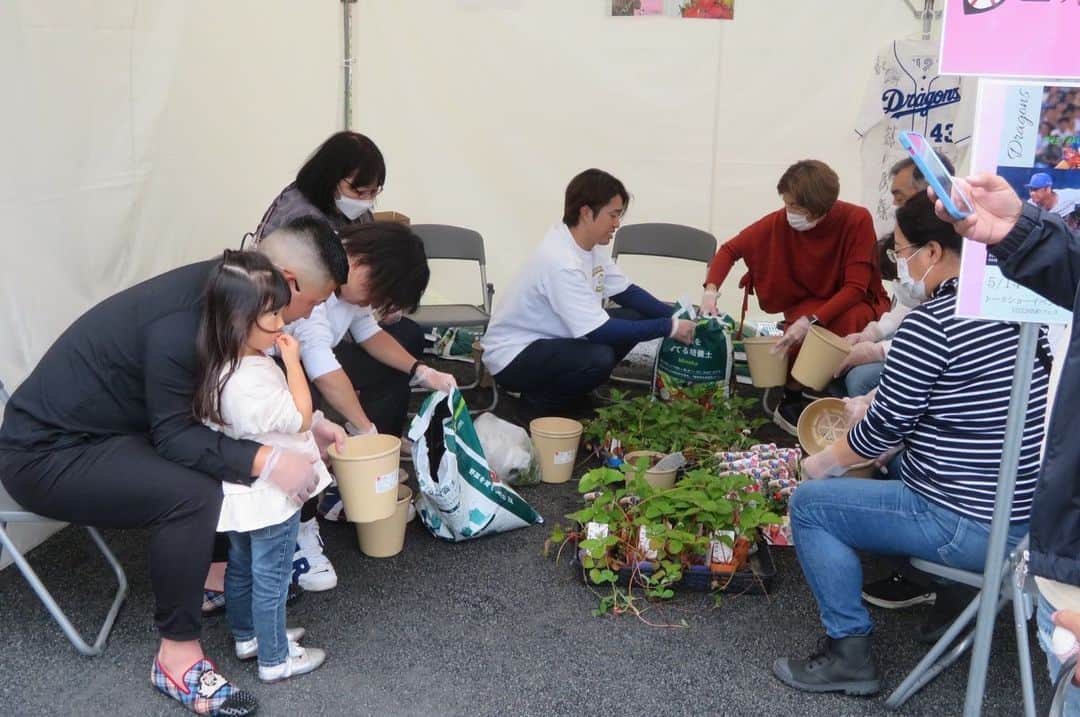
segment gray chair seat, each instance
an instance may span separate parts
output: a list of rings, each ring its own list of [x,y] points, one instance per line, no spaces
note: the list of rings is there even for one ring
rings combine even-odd
[[[442,305],[435,305],[421,306],[417,311],[408,317],[424,328],[461,327],[486,327],[489,321],[489,315],[478,307],[465,304],[446,304]]]

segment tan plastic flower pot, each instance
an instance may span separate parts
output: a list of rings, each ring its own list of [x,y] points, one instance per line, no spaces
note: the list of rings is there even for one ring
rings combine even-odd
[[[797,430],[799,442],[808,455],[817,454],[847,435],[848,430],[844,413],[844,403],[842,399],[834,398],[821,398],[810,403],[801,413],[798,421]],[[877,470],[872,460],[853,465],[844,473],[844,477],[872,478],[876,475]]]
[[[817,325],[811,327],[803,343],[791,372],[792,377],[800,383],[815,390],[823,390],[833,378],[835,373],[851,350],[851,345],[843,338]]]
[[[769,353],[773,346],[780,340],[781,336],[770,336],[768,337],[750,337],[743,340],[744,347],[753,385],[759,388],[766,388],[786,385],[788,376],[789,358],[785,351],[774,355]]]
[[[670,488],[674,485],[676,477],[677,469],[665,470],[658,471],[653,468],[649,468],[643,475],[644,480],[654,488],[662,490]],[[633,466],[641,458],[650,458],[653,464],[665,455],[663,453],[652,451],[635,451],[625,455],[624,460],[625,464]]]
[[[394,514],[397,497],[398,475],[401,441],[397,436],[379,434],[347,437],[344,453],[338,453],[335,446],[330,446],[328,451],[348,520],[355,523],[368,523],[389,518]]]
[[[370,558],[388,558],[396,555],[403,550],[409,509],[413,493],[409,487],[399,484],[395,509],[392,515],[388,518],[367,523],[356,524],[356,528],[360,550]]]
[[[582,424],[575,420],[556,417],[546,417],[533,420],[530,424],[530,433],[537,458],[539,462],[542,482],[555,484],[568,482],[572,475],[578,447],[583,430]]]

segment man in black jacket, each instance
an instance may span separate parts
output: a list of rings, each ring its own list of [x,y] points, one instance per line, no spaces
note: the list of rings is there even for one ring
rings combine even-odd
[[[232,440],[198,422],[192,414],[196,332],[202,309],[203,290],[217,260],[193,264],[162,274],[108,298],[81,316],[60,336],[9,400],[0,429],[0,478],[11,496],[27,509],[58,520],[107,528],[149,528],[149,563],[161,643],[152,675],[156,686],[191,709],[231,715],[250,714],[256,707],[253,696],[232,686],[214,670],[200,648],[202,585],[207,574],[222,497],[221,481],[249,484],[263,473],[301,504],[317,485],[310,457],[286,450],[267,468],[270,447],[249,441]],[[292,287],[292,301],[282,312],[287,323],[305,317],[347,277],[347,260],[340,241],[327,223],[309,218],[290,223],[267,238],[258,248],[280,268]],[[342,428],[328,422],[312,427],[321,446],[345,438]]]
[[[1076,320],[1080,307],[1080,238],[1070,231],[1061,217],[1022,200],[1004,179],[985,173],[957,182],[968,192],[976,213],[959,222],[951,218],[937,201],[937,213],[941,218],[954,223],[960,235],[987,244],[1006,277],[1029,288],[1061,307],[1072,309],[1074,316],[1068,350],[1063,358],[1057,392],[1054,398],[1039,478],[1033,500],[1030,524],[1029,569],[1045,595],[1040,602],[1040,633],[1049,625],[1047,589],[1058,584],[1080,586],[1080,467],[1080,442],[1076,441],[1077,423],[1074,405],[1080,398],[1080,358],[1075,351],[1080,344],[1080,324]],[[1074,687],[1069,699],[1073,705],[1080,704],[1080,695]],[[1046,636],[1040,634],[1044,649],[1048,648]]]

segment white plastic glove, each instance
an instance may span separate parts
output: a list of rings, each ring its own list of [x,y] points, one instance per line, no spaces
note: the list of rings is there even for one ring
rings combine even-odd
[[[298,505],[303,505],[311,496],[318,486],[318,479],[314,470],[314,458],[296,451],[285,450],[275,447],[265,462],[259,478],[265,478],[277,486]]]
[[[370,421],[368,421],[365,428],[361,429],[350,422],[346,422],[345,427],[346,432],[351,436],[372,435],[376,435],[378,430],[374,423]]]
[[[873,399],[873,394],[865,394],[867,395],[848,398],[843,398],[844,406],[844,414],[846,425],[848,430],[864,418]]]
[[[788,351],[803,342],[810,329],[811,325],[809,318],[804,316],[799,319],[788,326],[783,336],[770,350],[770,354],[775,354]]]
[[[833,376],[838,377],[853,367],[866,364],[885,361],[885,348],[881,342],[862,341],[854,345]]]
[[[816,480],[843,475],[846,469],[837,460],[833,447],[829,446],[825,450],[804,459],[801,465],[801,475],[804,480]]]
[[[715,316],[718,314],[717,305],[717,301],[719,293],[717,290],[705,290],[700,301],[700,312],[702,316],[707,317]]]
[[[321,411],[316,411],[313,417],[311,430],[323,460],[328,460],[327,449],[331,444],[336,445],[338,452],[344,452],[345,448],[346,431],[343,427],[326,418]]]
[[[688,345],[693,343],[697,325],[696,322],[685,319],[673,319],[673,325],[670,337],[681,343]]]
[[[454,376],[450,374],[437,371],[433,369],[425,364],[421,364],[417,369],[412,381],[415,385],[419,385],[433,391],[441,391],[445,393],[450,393],[452,389],[457,387],[456,380]]]

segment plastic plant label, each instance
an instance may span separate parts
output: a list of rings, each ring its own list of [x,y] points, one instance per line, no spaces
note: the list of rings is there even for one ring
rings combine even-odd
[[[639,548],[646,558],[650,560],[656,559],[658,554],[656,550],[651,548],[646,526],[641,526],[639,532]]]
[[[575,450],[567,450],[563,451],[556,451],[553,461],[554,465],[563,465],[573,463],[576,452]]]
[[[375,489],[376,494],[381,494],[396,489],[398,482],[398,473],[396,470],[376,478]]]
[[[734,557],[733,546],[730,546],[718,538],[726,536],[730,538],[733,545],[736,535],[734,531],[722,530],[714,531],[713,537],[718,539],[710,542],[710,561],[713,563],[727,563],[732,561]]]
[[[606,524],[595,522],[589,522],[586,526],[586,531],[587,539],[591,540],[596,539],[603,539],[608,537],[609,531],[609,526]]]

